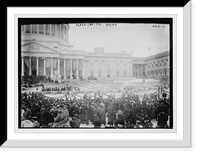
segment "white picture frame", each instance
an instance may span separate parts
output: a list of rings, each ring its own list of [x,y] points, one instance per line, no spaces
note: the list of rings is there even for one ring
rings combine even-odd
[[[92,9],[84,8],[57,8],[56,13],[59,17],[73,16],[84,17],[114,17],[118,16],[125,17],[129,17],[137,14],[137,17],[151,17],[154,15],[161,17],[174,17],[174,22],[176,26],[174,29],[175,34],[173,40],[174,50],[176,51],[173,56],[174,60],[174,72],[179,72],[174,74],[174,94],[177,95],[175,99],[177,103],[175,110],[177,114],[174,114],[177,116],[176,121],[177,127],[171,131],[156,131],[152,132],[147,130],[137,131],[127,131],[123,130],[115,131],[88,130],[75,130],[67,131],[63,130],[59,131],[51,130],[47,131],[35,130],[28,131],[24,130],[19,131],[16,128],[17,92],[17,82],[16,78],[17,72],[17,66],[13,65],[17,63],[17,46],[16,42],[17,38],[16,33],[16,22],[18,17],[45,16],[52,16],[51,10],[55,8],[39,8],[36,15],[36,8],[8,8],[7,20],[8,32],[7,31],[8,37],[7,43],[8,51],[7,50],[8,58],[8,66],[7,70],[9,79],[7,84],[8,88],[9,97],[7,97],[8,102],[7,107],[7,139],[2,146],[4,148],[77,148],[191,148],[191,90],[191,74],[191,7],[191,3],[190,1],[183,7],[178,7],[150,8],[152,7],[146,8],[102,8]]]

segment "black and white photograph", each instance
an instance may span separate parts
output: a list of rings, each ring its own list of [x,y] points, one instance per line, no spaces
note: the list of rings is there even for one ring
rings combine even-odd
[[[173,129],[173,44],[173,29],[172,18],[19,18],[18,21],[18,83],[19,88],[18,123],[18,128],[23,129],[73,129],[145,129]]]
[[[6,79],[1,81],[8,86],[3,91],[7,94],[1,98],[6,98],[6,102],[2,102],[1,110],[5,113],[2,118],[6,124],[1,123],[3,131],[2,135],[3,139],[1,147],[6,148],[25,148],[37,148],[39,153],[44,152],[42,147],[54,155],[53,149],[57,155],[59,150],[66,152],[72,149],[88,149],[87,156],[91,150],[98,154],[97,149],[104,150],[108,154],[112,149],[121,155],[126,150],[135,152],[140,155],[143,151],[145,155],[151,151],[155,153],[162,152],[166,149],[190,149],[194,150],[194,143],[193,136],[195,119],[193,115],[199,110],[194,106],[195,93],[193,88],[199,89],[194,83],[198,81],[198,75],[194,75],[194,65],[198,58],[193,52],[192,2],[188,1],[177,5],[159,4],[154,5],[145,3],[139,6],[102,7],[96,6],[89,7],[83,6],[23,7],[7,7],[7,29],[5,29],[7,42],[6,53],[2,51],[2,55],[6,55],[7,63],[1,67],[7,68],[7,73],[0,75]],[[35,152],[28,152],[35,155]],[[165,152],[167,156],[170,152]]]

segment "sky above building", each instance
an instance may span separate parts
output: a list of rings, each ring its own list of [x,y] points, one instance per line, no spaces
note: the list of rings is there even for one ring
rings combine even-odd
[[[123,23],[125,24],[119,23],[85,23],[81,24],[70,24],[69,35],[69,40],[70,44],[74,45],[74,50],[83,50],[86,52],[94,52],[94,47],[103,47],[105,53],[118,53],[122,52],[131,54],[135,57],[144,57],[152,55],[169,50],[169,25],[165,24],[129,24]]]

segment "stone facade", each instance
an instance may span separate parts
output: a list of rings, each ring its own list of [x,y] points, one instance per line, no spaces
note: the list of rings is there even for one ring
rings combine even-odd
[[[22,75],[40,75],[52,77],[56,75],[64,79],[78,79],[82,78],[87,79],[125,79],[136,78],[143,79],[147,78],[154,79],[160,79],[163,77],[169,77],[169,51],[164,52],[151,56],[142,58],[134,57],[130,54],[122,53],[104,53],[103,47],[98,47],[94,49],[94,52],[85,52],[82,50],[73,50],[73,45],[69,44],[68,36],[69,24],[36,24],[34,25],[21,25],[21,51],[22,61],[21,67]]]

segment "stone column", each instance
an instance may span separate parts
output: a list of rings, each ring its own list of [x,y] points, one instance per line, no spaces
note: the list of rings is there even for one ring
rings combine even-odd
[[[37,34],[39,34],[39,24],[37,24]]]
[[[46,76],[46,59],[44,57],[43,62],[44,60],[44,76]]]
[[[51,37],[52,35],[52,25],[50,23],[50,33],[49,31]]]
[[[79,67],[78,69],[79,60],[77,58],[77,70],[76,79],[79,79]]]
[[[22,25],[24,26],[24,33],[26,33],[26,25]]]
[[[85,78],[85,60],[83,60],[82,75],[82,78],[86,79]]]
[[[55,30],[54,35],[55,36],[57,36],[57,24],[54,24],[54,32]]]
[[[70,61],[70,69],[71,67],[70,72],[70,79],[73,79],[72,74],[72,67],[73,69],[72,64],[72,59],[68,60]]]
[[[132,77],[132,62],[130,62],[129,67],[130,65],[129,69],[129,73],[130,71],[129,76],[131,79]]]
[[[65,39],[65,34],[64,36],[65,32],[65,26],[63,24],[62,35],[63,39]]]
[[[45,29],[43,31],[45,32],[43,32],[45,36],[46,30],[46,24],[44,24],[43,28]]]
[[[66,59],[64,59],[64,79],[66,79]]]
[[[57,58],[58,62],[57,66],[58,65],[57,71],[58,69],[58,77],[60,77],[60,58]]]
[[[24,58],[23,56],[21,60],[22,61],[21,64],[22,70],[21,73],[23,77],[24,75]]]
[[[62,37],[61,34],[61,25],[62,27],[61,23],[59,27],[60,28],[60,32],[58,33],[60,33],[59,37],[61,38]]]
[[[32,75],[31,62],[31,57],[29,57],[29,63],[30,61],[29,70],[29,75],[31,76]]]
[[[66,34],[65,39],[68,43],[68,33],[69,25],[66,25]]]
[[[51,77],[53,77],[53,58],[51,58]]]
[[[32,35],[32,24],[30,24],[30,32]]]
[[[39,74],[39,59],[40,58],[36,57],[36,69],[37,67],[36,72],[37,77]]]
[[[84,65],[85,69],[85,78],[88,79],[88,62],[89,61],[85,60],[85,67]]]

